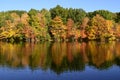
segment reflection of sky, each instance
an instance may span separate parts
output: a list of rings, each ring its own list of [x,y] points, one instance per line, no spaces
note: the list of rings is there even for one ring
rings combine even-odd
[[[44,71],[40,69],[32,71],[28,68],[22,69],[12,69],[8,68],[4,67],[6,68],[1,67],[0,70],[0,80],[120,80],[120,75],[119,77],[120,72],[120,68],[116,66],[114,66],[107,70],[101,70],[101,71],[87,66],[86,67],[85,71],[81,72],[77,71],[78,72],[65,72],[58,75],[50,70],[48,70]]]

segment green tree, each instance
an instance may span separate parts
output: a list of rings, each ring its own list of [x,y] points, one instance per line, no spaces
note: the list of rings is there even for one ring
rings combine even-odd
[[[116,16],[115,21],[118,23],[120,23],[120,12],[119,12],[115,14],[117,15]]]
[[[68,14],[67,18],[71,18],[75,23],[80,24],[82,23],[82,19],[86,16],[86,12],[82,9],[75,9],[69,8],[68,10]]]
[[[105,19],[110,20],[114,20],[116,15],[113,13],[107,10],[97,10],[93,12],[89,12],[88,15],[91,19],[93,17],[97,15],[95,14],[98,14],[104,18]]]
[[[58,5],[55,7],[50,9],[50,11],[52,19],[53,19],[57,16],[60,16],[64,24],[65,22],[66,24],[67,18],[67,10],[59,5]]]

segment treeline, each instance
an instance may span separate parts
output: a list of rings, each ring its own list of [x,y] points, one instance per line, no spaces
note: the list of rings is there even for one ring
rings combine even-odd
[[[66,8],[60,7],[62,6],[57,5],[56,7],[52,8],[49,10],[43,9],[41,10],[31,9],[29,12],[16,10],[12,11],[0,12],[0,40],[5,41],[46,41],[46,40],[51,41],[69,41],[88,40],[98,40],[102,41],[109,40],[116,40],[120,38],[120,12],[114,13],[107,10],[97,10],[93,12],[86,12],[82,9]]]

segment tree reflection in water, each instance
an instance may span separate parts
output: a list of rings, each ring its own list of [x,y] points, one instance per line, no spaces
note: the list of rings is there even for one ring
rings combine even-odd
[[[88,43],[82,42],[83,43],[75,42],[71,42],[73,43],[67,42],[61,42],[52,43],[48,42],[44,43],[29,43],[15,44],[0,42],[0,65],[2,66],[6,66],[12,68],[21,68],[28,67],[32,70],[39,68],[43,69],[44,70],[50,69],[54,71],[59,74],[65,71],[84,71],[86,66],[91,66],[100,70],[104,69],[108,69],[114,65],[120,66],[120,42],[111,42],[107,43],[101,42],[86,42]]]

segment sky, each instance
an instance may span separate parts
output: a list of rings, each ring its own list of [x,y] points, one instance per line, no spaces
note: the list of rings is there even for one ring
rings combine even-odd
[[[70,7],[75,8],[81,8],[85,10],[87,12],[91,12],[97,10],[102,10],[100,9],[108,10],[112,12],[120,12],[120,0],[1,0],[0,3],[0,11],[16,10],[24,10],[28,11],[32,8],[39,10],[42,10],[40,9],[45,8],[49,10],[51,8],[55,7],[56,5],[60,5],[65,8],[72,8]]]

